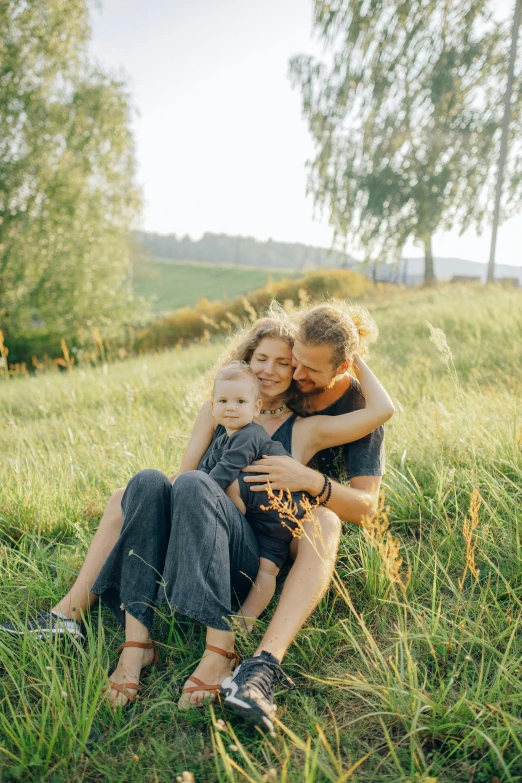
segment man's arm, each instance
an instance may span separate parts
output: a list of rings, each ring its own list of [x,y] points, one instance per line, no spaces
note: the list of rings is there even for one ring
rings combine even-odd
[[[323,475],[287,456],[265,456],[245,469],[244,472],[258,475],[245,477],[245,482],[249,484],[252,491],[266,491],[269,481],[273,490],[288,489],[292,492],[306,492],[315,497],[320,493],[324,483]],[[373,517],[377,509],[381,476],[358,476],[352,478],[348,487],[332,480],[332,494],[327,506],[343,520],[362,526],[366,517]],[[264,483],[258,484],[260,475],[262,475]]]

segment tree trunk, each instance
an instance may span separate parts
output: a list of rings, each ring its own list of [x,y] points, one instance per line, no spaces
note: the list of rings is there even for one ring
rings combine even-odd
[[[434,265],[432,249],[432,238],[430,234],[428,237],[424,239],[425,256],[424,275],[424,285],[428,286],[433,284],[436,280],[434,270]]]
[[[495,272],[495,260],[497,236],[505,165],[507,154],[509,123],[510,125],[511,104],[513,88],[518,34],[521,21],[522,5],[522,0],[516,0],[515,10],[512,31],[512,37],[506,90],[504,100],[504,109],[501,140],[495,198],[495,202],[493,222],[491,243],[487,274],[487,283],[494,282]]]

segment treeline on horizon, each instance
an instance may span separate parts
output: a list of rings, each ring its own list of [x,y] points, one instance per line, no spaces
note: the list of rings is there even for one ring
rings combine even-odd
[[[196,261],[220,264],[228,264],[268,268],[287,268],[303,270],[352,266],[355,262],[345,253],[298,243],[291,243],[269,240],[261,241],[249,236],[231,236],[223,233],[217,234],[207,232],[197,241],[186,235],[179,237],[173,233],[167,235],[151,232],[141,231],[135,233],[135,239],[148,256],[184,261]]]

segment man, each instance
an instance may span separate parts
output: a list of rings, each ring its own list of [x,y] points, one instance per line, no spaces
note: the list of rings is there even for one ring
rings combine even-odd
[[[383,427],[368,436],[339,448],[319,452],[314,459],[314,468],[301,465],[290,457],[267,457],[244,470],[255,475],[246,477],[253,491],[262,491],[269,480],[273,489],[287,488],[294,492],[307,491],[325,504],[318,515],[321,537],[308,536],[293,542],[294,563],[285,582],[279,602],[261,643],[252,657],[244,661],[223,684],[224,700],[247,720],[262,727],[271,728],[275,707],[273,700],[273,686],[285,678],[280,663],[287,649],[328,588],[334,568],[341,527],[340,519],[361,525],[365,519],[375,513],[383,469]],[[361,339],[371,338],[375,325],[365,310],[339,302],[333,302],[310,309],[303,317],[293,352],[294,379],[309,402],[312,413],[334,415],[365,407],[358,383],[349,374],[352,354],[361,348]],[[122,490],[118,490],[111,498],[94,537],[79,575],[68,594],[54,608],[51,615],[42,616],[31,629],[40,634],[44,631],[61,634],[65,630],[79,638],[83,638],[81,618],[94,598],[85,588],[93,583],[118,538],[122,524],[121,509]],[[324,473],[333,479],[331,493],[324,493]]]
[[[327,515],[321,515],[321,541],[307,537],[293,543],[295,561],[284,584],[280,599],[268,628],[254,656],[242,662],[231,677],[223,681],[222,692],[226,701],[236,712],[250,722],[270,728],[275,710],[273,702],[273,686],[286,678],[279,665],[287,649],[324,594],[331,580],[340,533],[340,519],[360,525],[376,513],[381,480],[384,470],[384,429],[380,427],[368,436],[345,446],[320,452],[312,460],[314,467],[302,465],[289,457],[266,457],[246,468],[244,472],[257,474],[246,478],[253,491],[263,491],[269,481],[274,490],[306,491],[317,497],[324,486],[324,473],[333,479],[330,497],[326,503]],[[363,343],[376,337],[376,326],[364,309],[336,301],[314,307],[303,315],[293,350],[294,379],[308,402],[309,412],[324,415],[337,415],[364,407],[364,400],[358,382],[349,375],[350,359]],[[259,483],[259,474],[265,483]]]

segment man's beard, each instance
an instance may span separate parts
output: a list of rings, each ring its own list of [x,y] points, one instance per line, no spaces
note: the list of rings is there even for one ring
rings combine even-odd
[[[300,395],[307,398],[317,396],[327,390],[331,389],[335,385],[338,376],[334,376],[328,384],[320,386],[313,384],[311,388],[307,390],[303,390],[299,385],[299,382],[297,385],[298,390]]]
[[[311,389],[305,390],[301,389],[298,385],[298,388],[300,395],[306,398],[310,398],[318,395],[325,391],[327,387],[319,387],[314,385]]]

